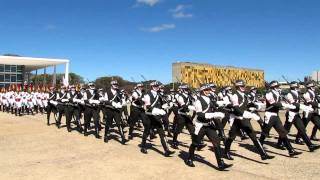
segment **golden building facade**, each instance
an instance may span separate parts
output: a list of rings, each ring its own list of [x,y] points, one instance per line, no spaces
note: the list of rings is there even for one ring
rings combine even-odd
[[[220,87],[229,85],[233,85],[236,80],[241,79],[245,80],[248,86],[264,87],[264,71],[256,69],[240,68],[228,66],[221,66],[206,64],[195,63],[185,62],[178,62],[172,64],[172,76],[173,82],[178,82],[185,83],[189,85],[194,88],[199,88],[200,84],[214,82]]]

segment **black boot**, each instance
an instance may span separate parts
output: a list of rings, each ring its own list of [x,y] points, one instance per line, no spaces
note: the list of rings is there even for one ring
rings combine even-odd
[[[294,156],[302,154],[301,152],[298,152],[294,150],[292,146],[287,137],[286,137],[282,139],[284,145],[288,151],[290,157],[294,157]]]
[[[262,160],[272,159],[275,157],[273,156],[269,156],[265,151],[260,142],[256,139],[254,140],[252,140],[260,155]]]
[[[318,130],[318,129],[315,125],[312,131],[312,133],[310,139],[314,141],[320,141],[320,140],[316,138],[316,134]]]
[[[140,149],[141,153],[146,154],[148,153],[146,147],[146,138],[143,137],[141,145],[141,151]]]
[[[119,125],[118,127],[120,135],[122,139],[121,143],[122,143],[124,146],[127,141],[124,134],[122,127]]]
[[[218,145],[214,147],[214,151],[218,165],[219,170],[222,171],[223,171],[228,168],[232,166],[233,165],[231,165],[224,163],[223,158],[222,160],[221,150],[219,145]]]
[[[309,138],[304,132],[301,136],[305,143],[308,147],[310,152],[312,152],[316,150],[317,148],[318,150],[320,146],[313,144]]]
[[[175,153],[174,151],[170,151],[166,141],[164,137],[160,137],[161,139],[161,143],[165,152],[164,153],[165,158],[166,157],[171,157],[169,156]]]
[[[229,138],[226,140],[225,147],[224,158],[230,160],[234,160],[232,156],[230,155],[230,151],[231,145],[233,141],[233,140]]]
[[[194,156],[195,149],[196,147],[195,146],[191,144],[189,150],[189,155],[187,159],[185,160],[185,164],[190,167],[195,167],[194,162],[193,164]]]
[[[101,139],[101,136],[99,134],[99,128],[97,127],[95,127],[95,136],[97,139]]]
[[[172,145],[171,147],[174,149],[178,149],[178,146],[179,144],[177,140],[178,134],[176,133],[174,133]]]
[[[283,142],[281,138],[279,138],[276,146],[278,149],[284,150],[287,148],[284,147]]]
[[[197,147],[197,151],[200,151],[207,146],[202,140],[201,142]]]

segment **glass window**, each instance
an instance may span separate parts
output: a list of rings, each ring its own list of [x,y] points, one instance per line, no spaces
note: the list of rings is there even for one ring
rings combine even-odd
[[[0,83],[0,87],[3,88],[1,87],[5,87],[5,85]]]
[[[17,82],[22,82],[23,78],[22,80],[22,74],[17,74]]]
[[[17,66],[17,72],[22,72],[23,70],[23,66]]]
[[[11,75],[11,82],[16,82],[17,80],[17,79],[16,75]]]
[[[4,72],[4,65],[1,64],[0,67],[0,72]]]
[[[17,66],[15,65],[11,65],[11,72],[12,72],[16,73],[17,69]]]
[[[11,71],[10,66],[11,65],[5,65],[5,72],[10,72]]]
[[[10,82],[10,74],[5,74],[5,82]]]
[[[0,74],[0,82],[4,82],[4,74]]]

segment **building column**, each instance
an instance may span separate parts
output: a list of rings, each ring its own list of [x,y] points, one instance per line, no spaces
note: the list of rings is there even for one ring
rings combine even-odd
[[[54,67],[53,73],[52,86],[55,87],[56,87],[56,65],[54,65],[53,69]]]
[[[65,74],[64,81],[64,85],[67,86],[69,85],[69,63],[68,61],[65,65]]]

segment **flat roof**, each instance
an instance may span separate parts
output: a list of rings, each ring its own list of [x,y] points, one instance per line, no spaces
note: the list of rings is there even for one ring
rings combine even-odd
[[[0,56],[0,64],[11,65],[24,65],[25,67],[25,71],[29,72],[32,71],[39,69],[42,69],[51,66],[69,63],[69,60],[65,59],[60,59],[42,58],[25,57],[15,56]]]
[[[173,65],[175,64],[180,65],[178,64],[183,65],[189,65],[193,66],[191,65],[209,66],[218,68],[229,69],[239,69],[244,70],[255,71],[259,71],[264,72],[264,70],[251,68],[245,68],[241,67],[229,66],[216,65],[205,63],[198,63],[190,62],[176,61],[178,62],[174,62]]]

